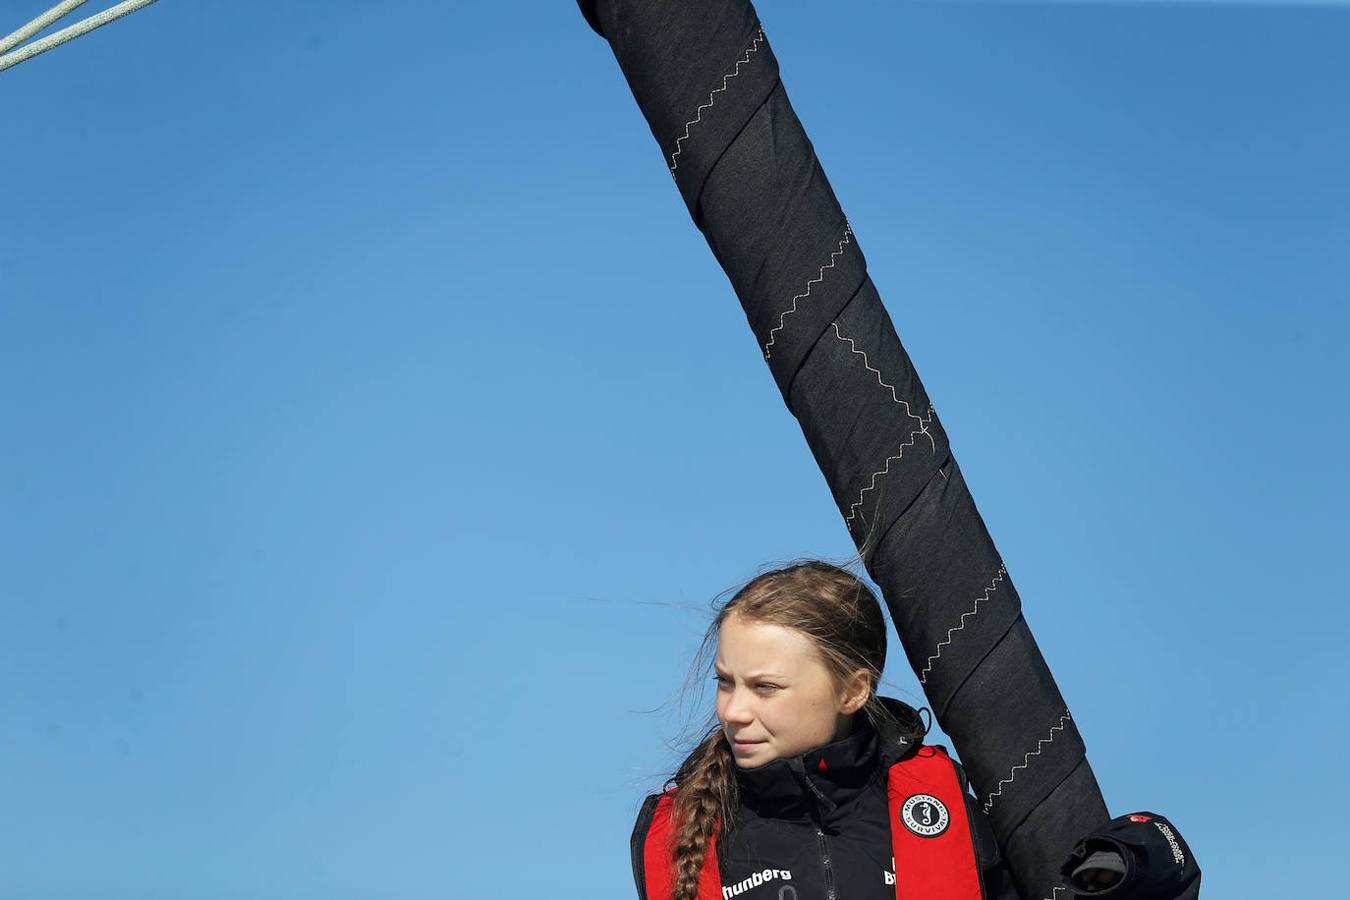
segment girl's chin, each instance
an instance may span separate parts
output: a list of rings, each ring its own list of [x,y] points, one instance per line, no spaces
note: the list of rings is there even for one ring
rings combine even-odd
[[[771,761],[776,758],[765,742],[741,748],[733,744],[733,755],[738,766],[742,768],[753,768]]]

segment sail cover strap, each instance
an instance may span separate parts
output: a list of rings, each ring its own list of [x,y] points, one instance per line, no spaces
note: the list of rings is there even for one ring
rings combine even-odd
[[[1023,618],[1018,595],[967,489],[944,430],[867,272],[864,256],[780,82],[778,64],[754,8],[745,0],[579,0],[588,22],[609,42],[687,207],[743,305],[751,330],[790,411],[795,415],[872,578],[881,589],[911,664],[943,729],[951,738],[1026,898],[1050,896],[1060,884],[1058,867],[1079,838],[1109,818],[1072,718]]]

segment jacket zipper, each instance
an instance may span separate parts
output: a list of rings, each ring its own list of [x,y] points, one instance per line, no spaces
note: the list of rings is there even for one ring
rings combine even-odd
[[[837,900],[837,895],[835,887],[831,864],[831,860],[825,834],[818,824],[816,830],[820,851],[826,889],[826,900]]]

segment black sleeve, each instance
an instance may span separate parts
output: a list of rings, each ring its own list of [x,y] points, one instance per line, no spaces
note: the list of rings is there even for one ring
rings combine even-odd
[[[638,900],[646,900],[645,857],[644,851],[646,837],[651,825],[660,795],[648,795],[643,803],[630,838],[631,859],[637,892]]]

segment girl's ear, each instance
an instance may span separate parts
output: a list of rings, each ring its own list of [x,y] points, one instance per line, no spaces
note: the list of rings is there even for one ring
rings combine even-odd
[[[857,669],[846,683],[841,702],[841,712],[845,714],[854,714],[864,707],[871,693],[872,685],[870,672],[866,669]]]

